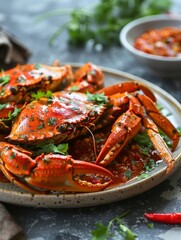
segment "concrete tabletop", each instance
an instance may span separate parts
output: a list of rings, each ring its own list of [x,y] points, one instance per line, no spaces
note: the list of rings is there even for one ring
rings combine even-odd
[[[116,216],[121,214],[129,209],[129,213],[123,220],[129,228],[138,235],[138,239],[145,240],[152,240],[156,239],[173,240],[181,239],[181,229],[180,225],[171,225],[154,223],[154,228],[150,229],[148,226],[148,222],[144,217],[145,211],[162,212],[181,212],[181,183],[180,168],[173,175],[162,183],[150,190],[135,197],[106,205],[84,208],[67,209],[59,208],[54,209],[46,208],[17,206],[9,204],[4,204],[10,213],[26,233],[29,240],[86,240],[91,239],[91,231],[94,229],[97,222],[101,222],[105,225]],[[56,17],[52,17],[38,23],[35,21],[36,17],[45,12],[60,8],[70,8],[78,6],[85,6],[85,1],[64,0],[60,1],[54,0],[46,0],[42,1],[32,0],[26,1],[22,0],[14,1],[8,1],[0,0],[0,25],[4,26],[20,40],[31,50],[32,54],[29,62],[51,64],[56,58],[63,62],[71,62],[82,63],[90,61],[98,65],[115,69],[130,73],[143,78],[159,86],[165,90],[181,103],[181,79],[166,79],[156,76],[138,63],[120,46],[113,46],[105,50],[98,49],[97,51],[89,48],[78,48],[69,46],[67,42],[67,36],[66,31],[62,33],[53,46],[48,46],[48,41],[51,35],[59,25],[63,23],[67,20],[67,16]],[[111,239],[123,239],[117,235]],[[177,11],[180,8],[174,6]],[[177,3],[180,7],[181,11],[181,5]]]

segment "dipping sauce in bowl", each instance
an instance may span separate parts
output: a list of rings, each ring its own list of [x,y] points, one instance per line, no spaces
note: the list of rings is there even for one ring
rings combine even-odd
[[[135,64],[140,64],[141,66],[146,67],[149,72],[155,75],[166,78],[173,78],[173,77],[181,79],[181,19],[181,15],[161,14],[162,15],[157,15],[140,18],[133,21],[127,24],[120,32],[120,40],[123,47],[132,55],[135,60]]]
[[[163,27],[165,28],[157,29],[153,29],[146,32],[141,35],[135,40],[134,47],[139,50],[146,53],[160,56],[169,57],[181,57],[181,30],[180,28],[168,27]]]

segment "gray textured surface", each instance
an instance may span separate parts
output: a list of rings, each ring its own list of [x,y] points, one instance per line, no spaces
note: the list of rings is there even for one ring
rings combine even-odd
[[[7,208],[17,222],[24,230],[30,240],[82,240],[91,239],[91,231],[95,226],[95,222],[102,222],[106,225],[109,220],[127,210],[130,210],[130,214],[124,220],[132,230],[138,235],[139,239],[144,240],[162,239],[170,240],[178,239],[181,229],[178,225],[172,226],[161,224],[154,224],[154,229],[149,229],[143,215],[145,211],[170,212],[176,211],[181,213],[181,187],[180,168],[172,177],[153,189],[144,193],[134,198],[107,205],[87,208],[71,209],[26,208],[6,204]],[[61,8],[77,6],[85,6],[86,1],[62,0],[63,1],[49,0],[40,1],[34,0],[25,1],[21,0],[16,1],[10,0],[8,1],[0,0],[0,25],[4,25],[22,41],[33,52],[30,62],[42,62],[50,64],[53,60],[58,58],[63,62],[84,62],[91,61],[96,64],[128,72],[141,77],[158,85],[167,91],[179,101],[181,102],[181,79],[164,79],[153,75],[146,69],[141,66],[130,57],[125,50],[118,46],[102,51],[94,51],[88,48],[85,49],[69,47],[66,41],[67,37],[65,32],[60,36],[53,47],[48,47],[47,43],[50,36],[61,22],[66,21],[65,17],[57,18],[58,17],[51,18],[40,23],[35,23],[34,19],[42,13],[46,11]],[[175,7],[177,12],[181,8]],[[117,235],[114,239],[120,239]]]

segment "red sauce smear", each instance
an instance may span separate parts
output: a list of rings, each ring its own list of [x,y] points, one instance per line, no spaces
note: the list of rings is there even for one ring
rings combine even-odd
[[[160,158],[157,152],[154,148],[150,149],[149,153],[150,154],[146,155],[141,152],[140,148],[134,141],[130,141],[124,148],[121,152],[115,159],[113,162],[106,167],[109,171],[113,173],[113,182],[110,187],[115,186],[125,183],[134,178],[140,175],[145,171],[145,167],[150,168],[150,164],[156,164],[156,162],[160,160]],[[69,153],[74,157],[72,158],[95,163],[96,158],[93,147],[93,142],[91,137],[81,137],[83,138],[76,139],[71,142],[69,146]],[[94,134],[98,154],[107,139],[109,132],[108,130],[107,133],[103,132]],[[90,180],[89,178],[84,180]]]
[[[157,29],[153,29],[146,32],[136,39],[135,44],[134,42],[134,47],[139,50],[146,53],[160,56],[169,57],[181,57],[181,29],[172,27],[164,27],[166,28]]]

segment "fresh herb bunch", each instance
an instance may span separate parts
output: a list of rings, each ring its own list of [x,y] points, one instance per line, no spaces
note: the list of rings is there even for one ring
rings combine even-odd
[[[137,239],[137,238],[136,234],[131,231],[128,227],[123,224],[122,218],[129,213],[126,213],[128,212],[124,213],[120,216],[116,217],[109,221],[108,225],[106,226],[101,223],[97,223],[96,226],[97,227],[93,230],[92,231],[92,240],[106,240],[111,238],[109,237],[113,237],[113,235],[112,230],[111,232],[113,226],[116,227],[117,231],[117,232],[123,239],[128,240],[133,240]]]
[[[69,14],[70,18],[69,21],[59,27],[55,32],[50,39],[49,43],[53,44],[56,39],[61,33],[62,31],[66,29],[68,33],[69,38],[69,42],[74,45],[81,45],[86,44],[89,40],[93,40],[94,45],[99,43],[104,46],[108,46],[119,43],[119,33],[122,28],[128,23],[133,20],[137,18],[145,16],[158,14],[167,12],[171,6],[171,0],[161,0],[157,1],[153,0],[99,0],[99,2],[92,7],[88,6],[85,8],[80,8],[71,10],[63,9],[48,12],[40,16],[37,20],[41,20],[52,16]]]

